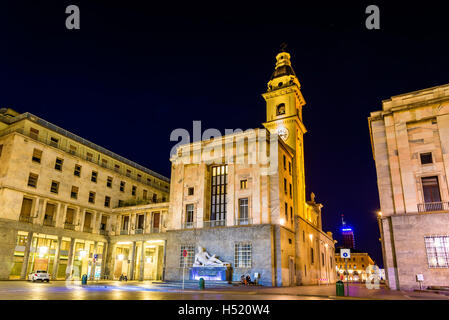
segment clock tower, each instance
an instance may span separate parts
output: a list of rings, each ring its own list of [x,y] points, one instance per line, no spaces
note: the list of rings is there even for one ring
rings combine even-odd
[[[285,45],[277,55],[275,69],[267,85],[267,91],[262,95],[266,102],[266,112],[267,120],[263,125],[272,133],[277,133],[282,140],[290,147],[295,155],[293,164],[295,177],[294,181],[295,197],[298,200],[295,205],[295,210],[300,216],[304,216],[305,196],[304,158],[303,153],[303,135],[307,132],[302,120],[302,108],[306,103],[300,89],[300,83],[291,65],[290,58],[290,54],[285,51]]]

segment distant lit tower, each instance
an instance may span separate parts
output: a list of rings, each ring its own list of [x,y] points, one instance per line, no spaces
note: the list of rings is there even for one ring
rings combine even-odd
[[[341,215],[342,219],[342,226],[341,231],[343,242],[343,247],[349,249],[354,249],[355,247],[355,243],[354,234],[352,228],[346,225],[346,223],[344,220],[344,216],[343,214]]]

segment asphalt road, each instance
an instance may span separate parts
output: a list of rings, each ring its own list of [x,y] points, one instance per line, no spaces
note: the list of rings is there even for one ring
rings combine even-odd
[[[325,297],[304,296],[276,294],[268,294],[249,292],[212,292],[189,289],[183,290],[178,288],[174,289],[148,285],[142,286],[131,284],[112,283],[102,284],[91,284],[84,286],[78,283],[67,283],[63,281],[55,281],[47,283],[20,281],[0,281],[0,300],[193,300],[297,300],[330,300]]]

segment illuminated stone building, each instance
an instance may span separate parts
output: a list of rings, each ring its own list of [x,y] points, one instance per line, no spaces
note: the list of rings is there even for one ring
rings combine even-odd
[[[0,109],[0,120],[0,279],[25,279],[27,274],[36,270],[48,270],[53,279],[78,278],[83,274],[98,278],[105,274],[106,260],[109,238],[125,233],[152,232],[155,226],[163,225],[168,206],[160,204],[167,201],[169,196],[169,180],[162,176],[29,113],[20,114],[10,109]],[[147,204],[139,214],[144,214],[143,223],[140,215],[133,214],[123,217],[116,208],[137,203]]]
[[[181,255],[182,249],[188,249],[193,257],[198,244],[233,265],[233,280],[239,280],[242,275],[259,273],[261,284],[279,286],[335,282],[334,245],[332,235],[323,232],[321,226],[321,204],[316,203],[313,193],[310,200],[306,202],[305,189],[303,139],[306,130],[302,121],[302,108],[305,102],[300,90],[300,84],[291,66],[290,56],[286,51],[277,54],[275,70],[268,84],[268,91],[262,95],[266,101],[267,120],[264,129],[255,129],[180,146],[172,157],[171,197],[169,214],[171,228],[177,235],[178,247],[170,249],[167,255],[166,278],[175,280],[181,277],[183,261]]]
[[[374,268],[378,268],[372,258],[366,253],[356,250],[352,249],[350,253],[351,257],[347,259],[347,267],[348,271],[346,274],[346,262],[344,258],[340,257],[340,248],[337,248],[335,253],[336,269],[339,279],[344,281],[357,282],[365,282],[370,273],[375,273],[378,271]]]
[[[191,268],[198,245],[231,265],[234,280],[240,280],[241,275],[259,276],[259,284],[281,286],[301,284],[334,283],[335,279],[334,242],[331,233],[322,232],[321,215],[322,204],[316,203],[314,194],[306,202],[304,170],[303,137],[306,131],[302,121],[302,108],[305,102],[300,90],[300,84],[291,66],[289,53],[281,52],[276,57],[276,67],[263,96],[266,101],[267,119],[265,127],[180,146],[172,157],[171,180],[109,151],[29,113],[20,114],[9,109],[2,109],[0,116],[0,259],[0,279],[25,279],[26,275],[38,269],[48,270],[53,279],[78,279],[83,273],[92,278],[118,279],[122,275],[138,280],[181,280],[184,267]],[[184,250],[189,254],[183,258]]]
[[[379,215],[379,221],[384,265],[388,284],[391,289],[418,289],[417,274],[424,276],[423,286],[449,286],[449,178],[447,174],[449,167],[449,84],[435,87],[395,96],[382,102],[382,110],[373,112],[369,118],[369,124],[372,146],[377,172],[381,211]]]

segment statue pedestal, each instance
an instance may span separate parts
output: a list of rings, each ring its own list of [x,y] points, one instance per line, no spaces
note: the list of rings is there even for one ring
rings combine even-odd
[[[231,281],[232,277],[231,272],[231,268],[226,266],[200,266],[196,267],[190,267],[190,275],[189,280],[198,280],[202,277],[204,280],[223,281]]]

